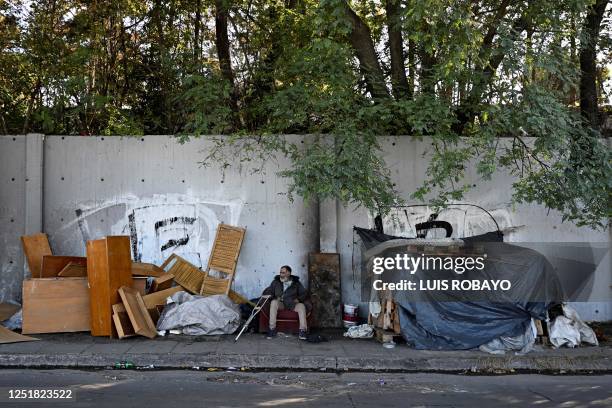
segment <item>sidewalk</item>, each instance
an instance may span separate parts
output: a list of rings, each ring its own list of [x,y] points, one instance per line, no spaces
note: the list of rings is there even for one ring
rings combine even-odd
[[[240,367],[253,370],[387,371],[413,372],[498,373],[524,372],[581,373],[612,373],[612,348],[609,343],[602,347],[588,347],[556,350],[539,346],[537,350],[521,357],[510,353],[503,356],[492,355],[478,351],[424,351],[411,349],[404,344],[399,344],[393,349],[386,349],[374,340],[356,340],[343,338],[340,334],[331,334],[329,342],[313,344],[297,340],[295,336],[285,337],[282,333],[275,339],[266,339],[262,334],[244,334],[236,344],[233,336],[206,336],[196,337],[172,335],[151,340],[141,337],[136,337],[119,340],[91,336],[87,333],[37,335],[41,341],[0,345],[0,368],[25,368],[106,368],[119,361],[131,361],[138,367],[161,369],[198,369]]]

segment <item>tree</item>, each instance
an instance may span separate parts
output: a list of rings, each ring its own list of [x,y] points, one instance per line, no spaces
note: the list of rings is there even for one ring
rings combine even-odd
[[[197,135],[229,133],[215,144],[205,159],[226,165],[252,163],[255,171],[261,170],[261,161],[278,154],[289,156],[293,165],[281,175],[291,179],[290,196],[297,194],[309,199],[332,197],[382,213],[404,200],[395,190],[382,158],[376,135],[431,137],[432,147],[427,181],[409,197],[442,204],[460,199],[471,186],[465,179],[466,169],[474,165],[482,178],[487,179],[500,167],[515,173],[514,197],[517,202],[537,202],[561,212],[564,217],[580,225],[604,226],[611,214],[609,193],[612,175],[608,148],[601,141],[602,106],[609,93],[610,74],[602,62],[611,53],[609,0],[535,0],[419,0],[193,0],[151,1],[11,0],[0,5],[0,104],[0,130],[5,133],[37,131],[64,134],[120,134],[171,133],[185,140]],[[280,136],[289,133],[307,134],[305,145]],[[574,106],[576,90],[580,93],[579,106]]]

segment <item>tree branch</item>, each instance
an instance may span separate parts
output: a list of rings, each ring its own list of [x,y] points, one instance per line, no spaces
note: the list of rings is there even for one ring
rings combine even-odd
[[[472,89],[466,100],[462,101],[457,112],[457,123],[452,127],[456,133],[461,134],[467,124],[472,122],[477,114],[477,106],[482,100],[483,94],[486,88],[490,85],[495,73],[501,64],[506,54],[501,44],[490,51],[490,56],[487,63],[481,67],[480,71],[476,74]],[[514,22],[511,28],[510,38],[512,42],[516,41],[522,32],[529,29],[531,22],[527,19],[525,15],[521,14]],[[480,54],[483,58],[486,54],[484,46],[491,49],[494,36],[497,29],[492,28],[485,36]],[[488,46],[485,41],[489,42]]]

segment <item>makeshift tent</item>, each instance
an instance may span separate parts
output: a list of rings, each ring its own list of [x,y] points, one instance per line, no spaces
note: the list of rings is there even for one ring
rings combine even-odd
[[[545,319],[548,306],[562,297],[561,288],[549,262],[539,253],[530,249],[504,243],[501,233],[489,233],[484,235],[462,239],[461,252],[487,254],[484,270],[474,273],[466,272],[460,277],[465,280],[470,278],[495,280],[506,279],[512,281],[512,290],[503,293],[496,291],[478,293],[475,298],[451,291],[394,291],[393,298],[399,306],[401,333],[408,343],[418,349],[473,349],[501,336],[516,336],[526,332],[532,318]],[[417,240],[389,236],[375,231],[354,227],[355,232],[359,237],[361,252],[362,283],[364,290],[361,296],[368,296],[372,288],[372,281],[380,276],[372,274],[372,260],[376,257],[394,258],[398,255],[421,256],[424,248],[415,253],[414,244]],[[410,274],[402,270],[393,270],[384,272],[386,282],[396,282]],[[455,272],[436,271],[436,277],[442,279]],[[413,276],[423,276],[427,274],[419,270]]]

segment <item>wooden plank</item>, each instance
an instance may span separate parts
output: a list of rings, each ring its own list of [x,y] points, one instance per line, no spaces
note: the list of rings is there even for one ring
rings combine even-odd
[[[106,254],[106,239],[101,239],[87,242],[87,263],[88,279],[90,287],[90,296],[91,334],[95,336],[109,336],[111,331],[107,319],[107,314],[110,319],[110,314],[105,311],[107,303],[106,299],[110,299],[108,277],[108,260]]]
[[[174,275],[170,273],[165,273],[164,276],[158,277],[154,279],[151,288],[150,293],[151,293],[167,289],[171,287],[174,281]]]
[[[535,321],[535,325],[537,333],[537,336],[543,336],[544,334],[544,332],[541,320],[536,319]]]
[[[313,306],[312,315],[314,321],[313,326],[324,328],[335,328],[342,327],[342,306],[340,276],[340,255],[336,253],[311,253],[309,256],[309,266],[308,273],[310,294]]]
[[[118,304],[112,305],[113,314],[112,316],[114,325],[119,339],[135,336],[136,334],[130,320],[126,310],[122,303]]]
[[[391,319],[391,311],[393,303],[392,300],[388,299],[387,301],[386,299],[386,305],[384,314],[383,327],[384,330],[388,330],[392,328]]]
[[[43,256],[52,254],[47,235],[43,233],[26,236],[22,236],[21,240],[23,248],[31,274],[31,277],[36,278],[41,277],[41,269]]]
[[[153,322],[141,295],[135,290],[126,286],[121,286],[118,291],[124,306],[126,310],[135,332],[140,335],[150,338],[155,338],[157,334],[154,322]]]
[[[42,259],[42,264],[40,274],[40,278],[54,277],[58,276],[61,271],[70,263],[82,266],[86,268],[87,262],[86,257],[67,256],[45,255]]]
[[[161,268],[156,265],[150,263],[146,263],[132,262],[132,268],[131,266],[132,275],[137,276],[143,276],[147,277],[149,276],[156,277],[160,277],[165,275],[165,271]]]
[[[87,277],[87,272],[86,265],[82,265],[70,262],[56,275],[59,277]]]
[[[394,307],[392,323],[392,329],[396,334],[400,334],[401,333],[401,329],[399,315],[399,310],[397,306],[398,305],[394,303]]]
[[[401,336],[397,334],[392,331],[384,330],[380,328],[375,328],[375,339],[381,343],[386,343],[394,341],[396,343],[400,341]]]
[[[158,305],[151,307],[147,307],[147,309],[151,318],[155,324],[156,324],[165,305]],[[123,313],[127,313],[123,303],[118,303],[120,304],[113,305],[113,314],[118,313],[116,314]],[[144,301],[144,296],[143,299]]]
[[[132,283],[131,287],[137,290],[140,294],[144,296],[146,293],[146,288],[147,278],[145,277],[141,277],[133,276],[132,279]]]
[[[110,336],[112,332],[112,323],[111,308],[113,304],[119,303],[120,299],[117,290],[123,286],[128,286],[132,285],[130,241],[128,236],[110,236],[103,239],[90,241],[87,242],[87,269],[90,292],[91,328],[91,334],[95,336]]]
[[[0,325],[0,344],[4,344],[20,342],[37,341],[39,339],[23,335],[12,331],[5,327]]]
[[[143,297],[143,300],[147,309],[154,308],[158,305],[165,305],[167,297],[185,289],[180,286],[176,286],[164,290],[148,294]]]
[[[8,319],[14,315],[21,308],[19,307],[21,306],[10,303],[0,303],[0,321],[3,321]]]
[[[252,302],[242,295],[232,290],[230,290],[229,297],[235,304],[248,304],[254,307],[255,307],[255,303]]]
[[[90,299],[87,278],[41,278],[23,281],[23,321],[22,334],[90,331]]]
[[[117,314],[113,313],[112,316],[114,327],[117,333],[117,338],[122,339],[124,338],[136,336],[136,334],[131,326],[127,313]]]

